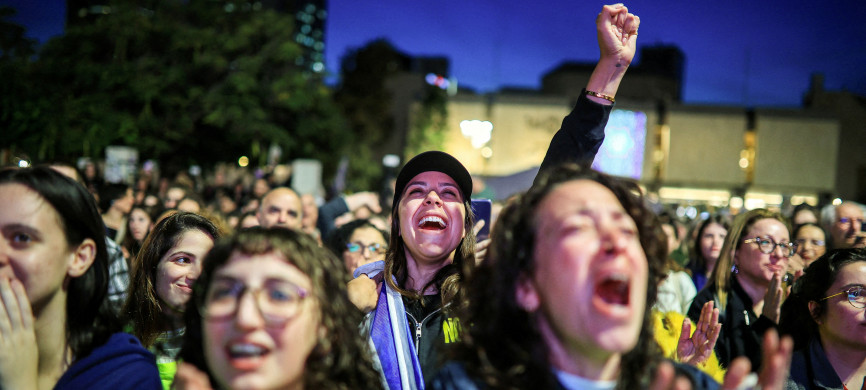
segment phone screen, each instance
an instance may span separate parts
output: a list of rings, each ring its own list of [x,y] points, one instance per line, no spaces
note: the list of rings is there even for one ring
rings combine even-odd
[[[491,207],[492,203],[490,199],[472,199],[471,204],[472,210],[476,223],[480,220],[484,220],[485,224],[476,236],[476,240],[480,241],[488,238],[489,236],[491,221]]]

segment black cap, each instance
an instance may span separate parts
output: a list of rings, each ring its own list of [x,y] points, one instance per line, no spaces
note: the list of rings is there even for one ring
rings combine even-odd
[[[404,189],[411,179],[421,173],[432,171],[444,173],[454,180],[461,192],[464,200],[469,200],[472,193],[472,180],[470,174],[462,164],[455,158],[449,154],[439,151],[428,151],[417,155],[406,163],[398,174],[396,181],[393,203],[394,207],[398,204]]]

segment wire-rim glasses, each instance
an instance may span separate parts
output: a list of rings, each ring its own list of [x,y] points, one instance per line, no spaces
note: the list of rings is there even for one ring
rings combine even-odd
[[[747,239],[742,242],[747,243],[756,243],[761,252],[767,254],[771,254],[775,251],[776,247],[782,248],[782,251],[785,257],[791,257],[796,253],[797,245],[791,242],[777,243],[771,238],[767,237],[754,237],[756,238]]]
[[[847,300],[853,307],[858,309],[862,309],[866,308],[866,296],[864,296],[864,290],[866,290],[861,284],[857,286],[853,286],[843,291],[829,296],[821,299],[823,301],[840,295],[847,294]]]
[[[214,280],[199,306],[200,311],[206,320],[217,321],[224,321],[230,319],[236,315],[240,302],[247,291],[251,294],[258,310],[267,326],[281,326],[298,314],[303,300],[310,295],[307,290],[287,281],[275,279],[269,279],[259,288],[251,289],[242,282],[228,278]]]
[[[377,255],[386,253],[386,248],[382,245],[377,243],[366,245],[360,242],[350,242],[346,244],[346,248],[350,253],[363,255],[365,249],[369,255]]]

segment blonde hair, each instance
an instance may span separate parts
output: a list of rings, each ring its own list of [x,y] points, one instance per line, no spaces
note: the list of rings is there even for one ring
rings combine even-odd
[[[726,306],[727,302],[727,295],[731,284],[733,260],[735,251],[739,249],[744,238],[743,235],[748,232],[755,223],[764,219],[774,219],[779,221],[784,224],[787,230],[790,231],[790,227],[786,218],[780,213],[764,209],[754,209],[736,216],[722,246],[721,252],[711,275],[710,280],[714,283],[715,293],[719,300],[719,308],[723,310]]]

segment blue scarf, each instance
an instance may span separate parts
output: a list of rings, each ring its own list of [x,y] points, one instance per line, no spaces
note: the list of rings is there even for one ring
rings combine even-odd
[[[370,337],[376,353],[380,361],[383,374],[390,389],[401,389],[424,390],[424,382],[410,328],[408,323],[405,309],[401,295],[390,287],[387,282],[383,284],[376,307],[372,314],[372,323],[370,331]],[[384,260],[363,265],[354,271],[355,279],[363,273],[372,278],[384,270]]]

